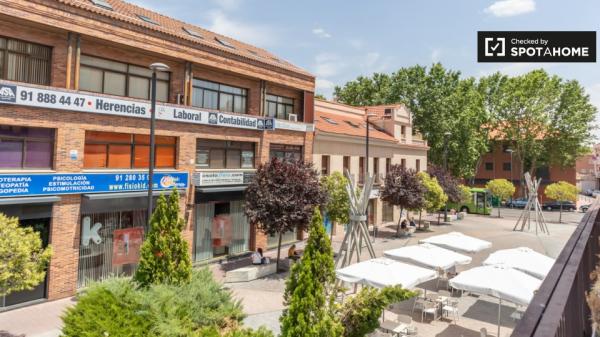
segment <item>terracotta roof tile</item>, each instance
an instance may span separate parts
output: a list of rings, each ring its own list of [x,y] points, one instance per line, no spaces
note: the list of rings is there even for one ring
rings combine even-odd
[[[366,133],[364,118],[349,115],[345,116],[344,115],[321,112],[317,110],[315,114],[316,115],[315,122],[315,126],[318,131],[361,137],[365,137]],[[393,137],[384,132],[378,130],[374,128],[372,128],[369,133],[368,137],[392,142],[397,143],[397,140]]]
[[[224,52],[230,53],[276,67],[308,76],[314,77],[312,74],[284,60],[265,50],[236,40],[181,21],[120,0],[104,0],[112,6],[112,10],[99,6],[95,5],[89,0],[56,0],[59,2],[95,13],[101,15],[163,33],[178,38],[214,48]],[[190,34],[184,30],[184,27],[198,33],[203,37],[198,37]],[[142,20],[139,15],[145,16],[158,24],[155,24]],[[233,48],[218,42],[217,38],[225,41],[233,46]]]

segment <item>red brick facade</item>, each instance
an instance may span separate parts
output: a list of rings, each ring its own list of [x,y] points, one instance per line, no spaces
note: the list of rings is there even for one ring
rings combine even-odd
[[[301,115],[305,110],[305,97],[312,97],[314,89],[314,77],[290,67],[279,68],[203,47],[193,48],[189,42],[183,42],[174,37],[119,21],[111,22],[104,16],[68,4],[64,1],[36,0],[0,1],[3,9],[0,19],[1,36],[42,44],[52,48],[50,87],[78,90],[79,74],[78,55],[89,55],[146,67],[153,62],[162,62],[170,67],[169,103],[175,104],[179,95],[185,102],[190,103],[191,78],[210,80],[247,89],[247,111],[248,115],[263,116],[262,92],[294,98],[294,112]],[[0,105],[0,125],[22,126],[52,128],[56,130],[53,169],[34,172],[57,173],[90,172],[83,168],[85,131],[103,131],[136,134],[149,134],[149,121],[144,119],[9,105]],[[269,148],[272,143],[303,146],[303,159],[311,161],[313,134],[309,128],[308,132],[286,130],[262,131],[157,120],[156,135],[177,137],[177,156],[175,170],[188,172],[191,176],[196,170],[196,140],[200,138],[250,142],[256,143],[255,164],[265,163],[269,158]],[[50,240],[54,253],[49,270],[47,299],[56,299],[73,295],[77,289],[77,274],[80,240],[82,195],[61,195],[61,200],[53,205],[50,233]],[[195,215],[194,185],[181,196],[181,215],[186,221],[184,235],[189,243],[191,254],[194,241]],[[250,249],[267,246],[267,237],[252,227]],[[304,122],[312,124],[311,111]],[[23,169],[0,173],[23,173]],[[72,157],[73,150],[78,154],[77,158]]]

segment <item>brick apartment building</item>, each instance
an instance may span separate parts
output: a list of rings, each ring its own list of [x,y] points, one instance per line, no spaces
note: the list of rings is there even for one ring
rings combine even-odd
[[[243,191],[256,166],[274,156],[310,160],[312,156],[314,76],[263,50],[118,0],[0,0],[0,197],[0,212],[19,217],[21,225],[34,227],[54,251],[45,282],[35,289],[0,297],[0,309],[33,302],[70,296],[89,282],[114,274],[132,274],[137,257],[135,253],[146,225],[146,203],[147,169],[149,161],[150,64],[160,62],[169,66],[169,72],[157,72],[156,172],[153,183],[157,190],[180,189],[181,216],[187,221],[183,236],[188,240],[194,263],[203,263],[268,246],[271,241],[248,224],[242,213]],[[127,244],[131,248],[128,255],[122,247]]]
[[[515,197],[522,197],[523,190],[521,185],[524,180],[520,175],[521,171],[521,164],[518,158],[515,154],[511,155],[510,146],[502,142],[495,142],[491,147],[490,151],[482,156],[476,171],[474,182],[476,186],[484,186],[489,180],[496,179],[506,179],[513,182],[516,188]],[[549,167],[545,166],[537,169],[534,175],[538,178],[542,178],[541,185],[538,192],[540,199],[542,202],[546,199],[544,193],[545,186],[552,183],[560,181],[566,181],[572,184],[576,185],[576,172],[575,167],[568,167],[564,168],[552,166]]]
[[[391,222],[397,222],[400,216],[399,208],[383,202],[379,197],[379,190],[383,184],[385,176],[392,164],[396,164],[419,171],[425,171],[427,167],[427,156],[428,146],[419,133],[413,131],[411,112],[403,105],[390,105],[362,108],[316,99],[315,104],[315,129],[313,162],[322,175],[327,175],[333,172],[340,172],[349,171],[359,182],[363,181],[367,164],[369,173],[375,175],[374,187],[369,200],[369,224],[378,226]],[[366,118],[365,114],[369,115],[369,157],[365,163],[366,149]]]

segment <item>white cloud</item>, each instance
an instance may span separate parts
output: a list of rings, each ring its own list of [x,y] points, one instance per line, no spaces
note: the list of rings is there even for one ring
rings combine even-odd
[[[315,56],[315,63],[313,71],[317,77],[330,77],[338,75],[345,65],[340,59],[338,55],[331,53],[320,53]]]
[[[368,68],[372,68],[376,66],[381,57],[381,55],[377,52],[368,52],[365,59],[365,66]]]
[[[431,61],[434,63],[436,63],[440,61],[440,57],[442,53],[441,49],[437,48],[435,50],[434,48],[431,54]]]
[[[213,0],[213,2],[221,8],[225,10],[229,10],[229,11],[238,9],[241,6],[242,0]]]
[[[364,41],[363,41],[360,39],[349,39],[348,42],[352,48],[353,47],[355,49],[362,49],[364,45]]]
[[[317,27],[312,30],[312,33],[319,37],[320,38],[331,38],[332,36],[322,28],[321,27]]]
[[[278,35],[275,29],[269,26],[258,24],[252,24],[235,20],[229,17],[226,13],[221,10],[213,10],[208,13],[209,23],[208,29],[217,33],[237,39],[241,41],[262,47],[265,47],[274,45],[278,39]]]
[[[519,15],[524,14],[531,12],[535,10],[536,5],[534,0],[501,0],[495,2],[484,10],[485,12],[493,15],[497,17],[507,17]]]
[[[333,90],[335,86],[334,83],[326,79],[321,78],[317,78],[316,81],[316,86],[317,92],[324,91],[329,91]]]

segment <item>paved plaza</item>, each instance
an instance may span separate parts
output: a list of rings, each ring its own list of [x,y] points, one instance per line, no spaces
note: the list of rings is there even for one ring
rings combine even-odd
[[[394,238],[395,226],[381,228],[374,244],[377,256],[382,256],[385,250],[417,244],[419,240],[434,235],[455,231],[492,242],[492,248],[472,255],[473,260],[471,264],[457,267],[458,272],[480,265],[489,254],[497,250],[525,246],[555,258],[558,254],[584,214],[577,212],[563,212],[563,224],[558,224],[558,212],[544,212],[551,235],[536,235],[532,228],[530,232],[516,232],[512,230],[520,211],[507,209],[502,209],[502,218],[496,218],[496,212],[491,216],[468,215],[464,220],[452,222],[448,225],[435,225],[436,216],[430,218],[433,224],[430,232],[418,232],[408,238]],[[498,301],[492,297],[465,295],[460,298],[459,308],[461,317],[455,324],[447,320],[441,320],[420,322],[420,312],[413,316],[414,323],[418,328],[419,336],[426,337],[460,336],[469,337],[480,337],[480,328],[486,328],[490,335],[496,335]],[[245,321],[246,325],[253,327],[265,325],[277,333],[279,329],[278,319],[283,309],[283,293],[285,285],[286,272],[247,283],[231,283],[226,285],[242,303],[248,316]],[[64,299],[0,313],[0,337],[24,336],[29,337],[52,337],[60,335],[60,315],[63,310],[74,303],[72,299]],[[516,322],[509,316],[516,308],[507,302],[502,308],[502,329],[501,336],[509,336]],[[404,303],[399,306],[399,313],[410,314],[411,303]],[[223,279],[223,273],[218,264],[211,266],[217,279]],[[334,250],[338,249],[343,237],[335,235],[333,242]],[[436,285],[434,280],[422,286],[429,290],[434,290]],[[393,313],[388,313],[386,317],[393,319]],[[282,257],[288,251],[284,247]],[[269,252],[273,257],[276,252]]]

